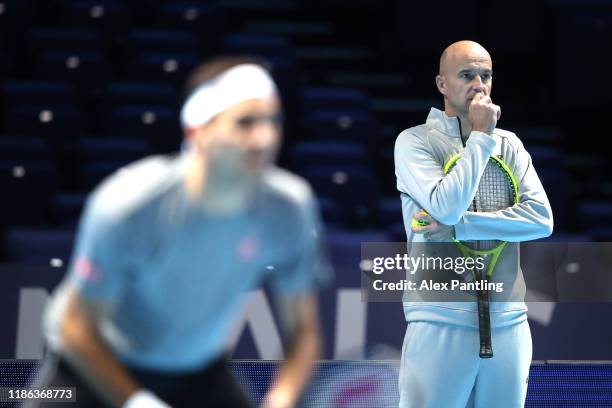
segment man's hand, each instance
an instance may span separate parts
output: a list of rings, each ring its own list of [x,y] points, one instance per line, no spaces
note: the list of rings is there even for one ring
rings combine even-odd
[[[495,129],[497,122],[501,116],[501,108],[497,105],[493,104],[491,98],[480,93],[479,93],[474,96],[469,106],[468,117],[474,131],[478,131],[490,134]]]
[[[171,407],[151,392],[146,390],[140,390],[135,393],[123,404],[122,408],[171,408]]]
[[[295,403],[295,396],[286,395],[283,391],[278,389],[271,390],[266,396],[264,400],[258,408],[293,408]]]
[[[142,398],[138,398],[140,386],[98,333],[97,324],[108,311],[107,305],[99,304],[83,299],[74,285],[70,284],[66,289],[67,302],[59,323],[59,335],[61,339],[61,349],[62,355],[72,367],[92,388],[97,393],[99,398],[110,406],[122,406],[132,397],[136,396],[131,403],[142,401]],[[160,401],[158,405],[151,404],[152,397],[145,399],[145,406],[153,408],[166,406]]]
[[[419,234],[424,234],[424,237],[429,241],[435,241],[446,242],[451,241],[454,237],[454,227],[439,223],[424,210],[419,210],[413,215],[411,227],[412,232]]]
[[[321,348],[321,336],[317,298],[314,293],[280,296],[278,307],[282,324],[289,338],[287,351],[285,360],[278,373],[260,408],[292,408],[296,406],[301,393],[309,381],[317,359],[320,358]]]

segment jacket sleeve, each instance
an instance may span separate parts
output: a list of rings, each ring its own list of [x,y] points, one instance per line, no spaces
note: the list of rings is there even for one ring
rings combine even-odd
[[[434,156],[427,142],[408,130],[401,133],[398,137],[395,145],[394,158],[398,190],[410,196],[435,219],[446,225],[454,225],[458,223],[473,199],[481,176],[489,158],[495,148],[497,143],[495,139],[482,132],[472,132],[468,140],[460,158],[448,174],[444,173],[443,166]]]
[[[491,213],[465,212],[455,227],[455,232],[457,240],[484,240],[497,239],[512,242],[531,240],[548,236],[553,232],[553,217],[551,207],[541,182],[533,166],[530,155],[519,141],[515,170],[519,191],[519,203],[506,209]]]

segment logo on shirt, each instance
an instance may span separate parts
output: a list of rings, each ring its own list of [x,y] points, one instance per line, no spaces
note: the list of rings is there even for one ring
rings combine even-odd
[[[101,273],[99,269],[86,257],[83,256],[78,258],[75,262],[74,267],[74,271],[77,276],[90,283],[98,283],[101,278]]]

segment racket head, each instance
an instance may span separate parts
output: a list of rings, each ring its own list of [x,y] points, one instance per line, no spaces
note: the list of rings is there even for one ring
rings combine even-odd
[[[518,203],[519,199],[518,183],[509,166],[504,162],[502,158],[495,156],[491,156],[481,177],[477,192],[474,199],[467,210],[477,212],[494,212],[508,208]],[[455,241],[462,247],[462,251],[470,253],[474,255],[490,255],[501,251],[505,243],[499,240],[482,240],[478,241]],[[448,174],[460,158],[462,154],[455,154],[444,166],[444,172]]]

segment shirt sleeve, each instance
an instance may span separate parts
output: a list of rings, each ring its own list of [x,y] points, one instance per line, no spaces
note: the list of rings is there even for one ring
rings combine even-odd
[[[452,169],[445,175],[442,165],[434,156],[426,142],[409,131],[404,131],[399,135],[395,145],[394,157],[397,180],[397,186],[400,191],[407,194],[436,220],[447,225],[454,225],[458,223],[473,199],[477,190],[479,182],[487,163],[497,144],[494,138],[484,133],[475,131],[471,133],[460,158]]]
[[[81,296],[87,299],[109,303],[116,303],[119,299],[125,288],[127,277],[126,266],[125,241],[121,232],[122,226],[116,216],[95,203],[95,200],[90,198],[80,222],[75,246],[69,271],[68,280],[76,284]]]
[[[309,195],[305,201],[295,208],[292,216],[283,221],[284,225],[289,226],[291,229],[284,239],[286,239],[284,247],[287,255],[282,263],[276,267],[271,279],[271,286],[277,292],[283,294],[296,294],[311,291],[330,284],[332,273],[324,237],[324,231],[320,218],[317,203],[313,195]]]
[[[548,236],[553,232],[553,216],[549,201],[539,178],[534,168],[529,154],[521,143],[519,143],[515,168],[515,175],[517,179],[519,191],[519,203],[506,209],[490,213],[472,212],[466,212],[455,227],[455,232],[457,240],[487,240],[496,239],[511,242],[526,241]]]

